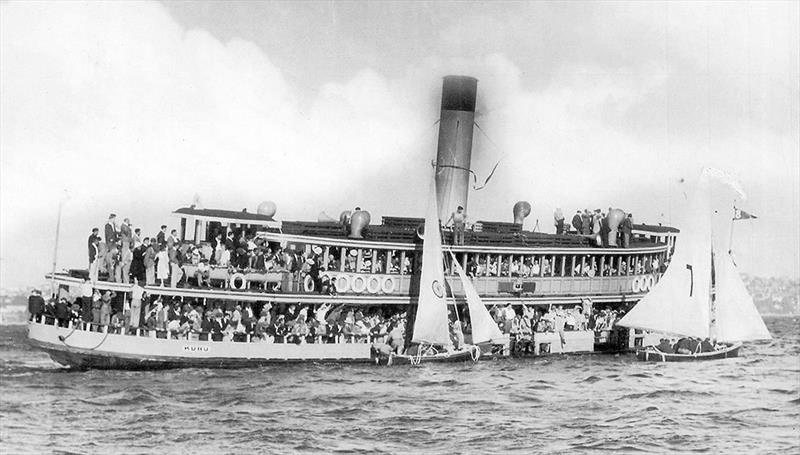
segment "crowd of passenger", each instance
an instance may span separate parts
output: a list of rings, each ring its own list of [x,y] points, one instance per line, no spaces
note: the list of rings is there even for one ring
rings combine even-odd
[[[315,305],[261,303],[236,303],[229,301],[211,301],[205,306],[198,300],[178,297],[150,296],[134,288],[134,294],[129,302],[113,291],[89,290],[90,297],[78,297],[71,302],[67,295],[45,302],[39,291],[34,291],[29,298],[29,311],[32,318],[46,317],[61,327],[71,327],[122,334],[154,335],[160,338],[194,338],[199,340],[283,343],[357,343],[380,342],[404,345],[406,318],[405,309],[399,306],[353,307],[327,304]],[[91,290],[91,283],[87,280],[83,287]]]
[[[527,351],[533,349],[532,342],[535,333],[561,333],[575,331],[592,331],[596,333],[600,333],[613,330],[616,323],[625,314],[622,310],[607,308],[598,308],[593,306],[591,300],[585,298],[581,305],[569,306],[557,306],[539,307],[523,305],[515,307],[510,304],[500,307],[496,306],[491,309],[490,313],[502,332],[510,336],[512,343],[512,351],[517,350]]]
[[[599,208],[592,211],[590,209],[578,210],[573,216],[570,223],[568,223],[561,209],[557,208],[554,213],[554,223],[556,230],[556,234],[594,235],[599,237],[602,246],[618,246],[626,248],[630,247],[630,243],[633,227],[633,216],[630,212],[625,215],[616,227],[617,231],[616,241],[614,245],[610,245],[608,239],[608,235],[612,230],[612,226],[610,226],[608,215],[613,209],[610,206],[605,213]]]
[[[275,242],[268,242],[247,229],[227,230],[214,234],[212,240],[195,243],[181,240],[176,229],[170,230],[163,224],[156,236],[143,237],[140,228],[132,228],[129,219],[125,218],[118,228],[115,214],[111,214],[105,226],[104,237],[100,237],[100,228],[94,228],[88,239],[89,281],[96,282],[101,275],[113,282],[180,287],[190,286],[209,287],[216,278],[223,283],[229,275],[215,278],[211,269],[224,269],[231,273],[289,273],[296,281],[310,275],[319,293],[335,293],[334,285],[321,273],[330,270],[350,272],[406,274],[413,273],[414,264],[411,257],[403,257],[398,251],[387,261],[386,252],[377,252],[374,258],[371,250],[364,250],[359,263],[357,250],[329,247],[326,262],[321,247],[297,249],[293,243],[285,247]],[[274,280],[268,290],[280,290],[282,280]]]

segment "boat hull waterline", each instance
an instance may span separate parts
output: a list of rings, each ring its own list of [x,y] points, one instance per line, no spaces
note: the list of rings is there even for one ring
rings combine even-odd
[[[310,344],[223,342],[157,338],[84,331],[31,322],[29,326],[29,343],[35,347],[46,352],[57,363],[76,369],[115,369],[142,370],[184,368],[245,368],[288,363],[371,363],[371,345],[364,343]]]
[[[723,349],[713,351],[694,354],[688,354],[666,353],[653,349],[641,349],[636,352],[637,359],[641,361],[658,362],[683,362],[698,361],[715,360],[738,357],[739,351],[743,343],[735,343]]]
[[[481,354],[481,350],[479,346],[471,345],[465,349],[449,352],[443,352],[431,355],[415,355],[399,354],[393,353],[388,356],[381,355],[377,352],[374,353],[374,360],[376,364],[385,365],[415,365],[431,363],[477,362]]]

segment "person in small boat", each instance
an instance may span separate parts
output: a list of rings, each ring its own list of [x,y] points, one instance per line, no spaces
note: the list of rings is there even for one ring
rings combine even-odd
[[[459,320],[453,320],[450,325],[450,339],[452,344],[457,351],[463,348],[465,344],[464,337],[461,324]]]
[[[670,344],[669,339],[665,338],[661,338],[659,343],[656,347],[657,350],[663,353],[667,353],[671,354],[674,353],[673,346]]]
[[[681,338],[676,343],[674,347],[675,353],[682,354],[692,354],[696,353],[699,345],[699,342],[693,338]]]
[[[715,343],[714,343],[707,337],[701,342],[700,347],[700,352],[714,352],[715,350]]]

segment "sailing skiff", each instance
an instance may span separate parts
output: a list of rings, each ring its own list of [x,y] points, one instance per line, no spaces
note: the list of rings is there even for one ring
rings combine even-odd
[[[637,359],[645,361],[698,361],[737,357],[743,341],[768,340],[771,336],[745,287],[730,255],[730,248],[723,246],[725,223],[720,222],[719,211],[712,208],[712,183],[730,185],[744,197],[734,180],[720,171],[706,168],[702,173],[689,207],[687,224],[673,254],[670,265],[661,279],[640,302],[618,322],[621,326],[683,337],[714,340],[718,343],[714,351],[689,354],[663,352],[652,346],[637,350]]]

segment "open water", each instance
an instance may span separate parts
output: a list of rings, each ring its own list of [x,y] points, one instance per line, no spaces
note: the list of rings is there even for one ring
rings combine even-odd
[[[800,318],[767,319],[774,341],[746,344],[739,358],[713,362],[653,364],[637,362],[633,356],[593,355],[520,360],[510,359],[463,364],[390,367],[321,365],[300,365],[229,371],[195,369],[151,372],[96,371],[78,372],[65,370],[26,344],[24,327],[0,327],[0,453],[352,453],[692,453],[800,453]]]

